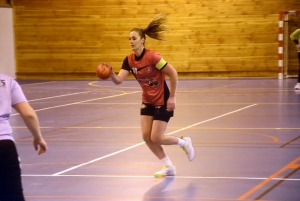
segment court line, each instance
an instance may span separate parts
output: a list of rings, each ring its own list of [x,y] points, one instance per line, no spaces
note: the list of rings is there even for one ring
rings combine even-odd
[[[52,175],[59,175],[67,172],[89,164],[103,159],[123,152],[131,149],[141,145],[145,144],[145,142],[141,142],[141,143],[136,144],[127,148],[123,149],[120,150],[96,159],[89,161],[85,163],[80,164],[54,174]],[[254,104],[247,106],[224,114],[216,117],[211,118],[207,120],[202,121],[191,125],[177,130],[166,134],[164,135],[170,135],[190,128],[198,125],[201,124],[217,119],[240,111],[257,105],[258,104]]]
[[[43,98],[38,99],[28,100],[28,102],[32,102],[36,101],[49,99],[54,98],[62,97],[67,96],[80,94],[84,93],[88,93],[92,91],[84,91],[86,92],[81,92],[68,94],[56,96],[54,96]]]
[[[300,130],[300,126],[299,128],[260,128],[217,128],[213,127],[213,128],[206,127],[203,127],[199,128],[194,128],[192,129],[210,130]],[[73,126],[67,127],[69,126],[60,127],[60,128],[67,129],[89,129],[93,128],[98,129],[104,129],[102,128],[111,129],[109,128],[116,129],[133,129],[140,128],[140,126],[131,126],[123,127],[125,126],[120,127],[112,126]],[[27,129],[27,127],[25,126],[10,126],[13,128],[18,128],[22,129],[23,128]],[[52,126],[40,126],[40,128],[56,128],[58,127]],[[179,127],[171,127],[171,126],[167,128],[181,128]]]
[[[185,130],[189,128],[193,127],[197,125],[205,123],[219,118],[232,114],[236,112],[238,112],[245,109],[252,107],[257,105],[258,104],[253,104],[239,109],[237,110],[231,111],[233,112],[226,113],[222,115],[212,118],[211,118],[207,120],[202,121],[191,125],[175,131],[171,132],[165,135],[169,135],[180,132],[180,131]]]
[[[125,151],[141,145],[144,144],[145,144],[145,142],[141,142],[141,143],[136,144],[132,146],[126,148],[112,153],[96,159],[89,161],[85,163],[79,164],[81,165],[74,166],[63,171],[53,174],[54,176],[59,175],[64,173],[78,168],[91,163],[98,161],[111,156]]]
[[[92,177],[97,178],[95,177],[104,178],[153,178],[153,176],[144,175],[146,176],[140,175],[44,175],[26,174],[22,174],[22,176],[27,177]],[[168,176],[168,178],[172,178],[173,177],[179,179],[217,179],[236,180],[265,180],[269,178],[251,177],[207,177],[187,176]],[[300,183],[300,178],[298,179],[293,179],[285,178],[273,177],[275,178],[271,178],[271,180],[278,181],[299,181]]]
[[[110,89],[112,88],[121,89],[119,88],[124,89],[141,89],[140,86],[136,85],[138,86],[131,86],[127,87],[123,86],[109,85],[103,86],[105,85],[94,85],[94,83],[99,83],[99,81],[95,81],[93,82],[89,82],[88,85],[92,87],[102,88],[106,88]]]
[[[258,196],[253,200],[262,200],[260,199],[269,193],[280,185],[285,181],[283,180],[279,180],[281,181],[278,181],[273,185]],[[283,178],[288,178],[294,174],[300,169],[300,164],[297,169],[296,167],[291,173],[290,173]]]
[[[300,139],[300,136],[297,137],[287,142],[281,146],[280,147],[280,148],[284,148],[286,146],[299,139]]]
[[[49,81],[47,82],[34,83],[30,84],[22,84],[19,86],[23,86],[34,85],[38,85],[43,84],[52,83],[56,81]]]
[[[280,174],[288,169],[296,169],[300,167],[300,164],[295,163],[299,161],[300,161],[300,157],[298,157],[287,165],[282,168],[273,174],[257,185],[255,186],[251,189],[238,198],[238,200],[243,200],[248,197],[261,188],[271,181],[274,178]]]
[[[25,195],[25,198],[37,198],[56,199],[63,199],[68,198],[73,200],[75,199],[79,199],[84,200],[88,199],[107,200],[131,200],[129,201],[136,200],[146,200],[144,199],[151,200],[176,200],[180,201],[185,200],[195,200],[214,201],[235,201],[238,199],[230,198],[198,198],[200,197],[195,198],[178,196],[130,196],[115,196],[111,195],[103,196],[87,196],[73,195],[75,196],[69,195],[61,195],[55,196],[47,195],[49,196],[37,195]],[[275,201],[273,200],[259,200],[262,201]]]
[[[217,103],[176,103],[176,106],[180,105],[181,106],[212,106],[233,105],[233,106],[237,105],[254,104],[252,103],[221,103],[215,102]],[[113,103],[82,103],[85,104],[100,104],[104,105],[108,104],[129,105],[136,104],[140,104],[140,102],[136,102],[124,103],[115,102]],[[300,105],[300,103],[259,103],[259,102],[255,104],[264,105]]]
[[[60,105],[46,108],[34,110],[37,112],[37,111],[41,111],[51,109],[67,106],[78,104],[82,103],[96,100],[100,100],[109,98],[121,96],[131,94],[141,92],[139,91],[136,91],[132,92],[126,93],[115,95],[109,96],[98,98],[86,100],[72,103]],[[16,114],[9,115],[12,116],[19,115],[19,113],[14,113]]]

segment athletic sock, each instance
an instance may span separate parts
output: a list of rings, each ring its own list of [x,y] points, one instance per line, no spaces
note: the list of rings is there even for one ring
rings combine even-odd
[[[161,160],[163,163],[163,165],[173,166],[172,162],[171,161],[167,155],[165,158],[161,159]]]
[[[186,141],[186,140],[179,138],[178,139],[178,144],[176,145],[179,145],[181,147],[185,145]]]

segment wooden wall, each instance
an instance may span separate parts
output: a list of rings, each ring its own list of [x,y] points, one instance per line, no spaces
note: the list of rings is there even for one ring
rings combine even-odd
[[[0,7],[10,7],[9,1],[7,0],[0,0]]]
[[[129,31],[134,27],[145,28],[154,16],[159,13],[166,14],[170,31],[166,34],[167,42],[163,44],[157,41],[147,38],[146,47],[157,51],[162,54],[164,58],[176,68],[181,77],[277,77],[278,71],[277,41],[278,37],[278,15],[280,11],[300,9],[300,0],[153,0],[149,1],[143,0],[13,0],[15,24],[15,35],[17,71],[17,78],[22,79],[95,79],[95,67],[102,62],[110,63],[118,73],[124,58],[131,52],[128,40]]]

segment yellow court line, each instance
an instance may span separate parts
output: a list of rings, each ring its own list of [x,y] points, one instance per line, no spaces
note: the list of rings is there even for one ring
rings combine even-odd
[[[261,136],[265,137],[270,138],[274,141],[272,142],[278,142],[278,138],[275,137],[271,135],[263,134],[248,132],[244,132],[240,131],[236,132],[237,131],[233,132],[235,131],[231,132],[231,134],[240,135],[248,135]]]
[[[295,169],[300,168],[300,164],[296,164],[299,160],[300,162],[300,157],[298,157],[290,163],[278,171],[273,174],[263,181],[241,196],[237,199],[240,200],[244,200],[252,194],[264,186],[273,179],[288,169]]]
[[[261,136],[266,137],[272,139],[272,142],[278,142],[278,138],[277,138],[273,136],[264,134],[248,133],[233,133],[231,134],[238,135],[248,135]],[[77,135],[82,133],[79,132],[75,133],[73,132],[71,133],[58,134],[54,135],[46,136],[44,137],[48,139],[48,140],[64,140],[62,139],[49,139],[50,138],[60,136],[58,137],[73,135],[71,136]],[[255,142],[260,143],[265,143],[269,141],[259,141],[251,140],[253,141],[248,140],[240,141],[234,141],[228,140],[226,141],[222,140],[221,142],[225,143],[223,144],[234,143],[251,143]],[[218,141],[217,140],[211,141],[202,141],[198,143],[218,143]],[[84,141],[84,140],[88,141],[92,139],[91,138],[87,139],[71,139],[69,138],[65,140],[80,140]],[[135,129],[140,129],[140,127],[135,127]],[[19,140],[23,140],[21,139],[16,139]],[[59,128],[62,129],[64,128]],[[93,139],[96,140],[98,139]]]
[[[88,83],[89,86],[94,87],[95,87],[107,90],[116,91],[121,91],[120,89],[141,89],[141,87],[128,87],[112,86],[107,86],[99,85],[95,85],[93,84],[100,81],[96,81]],[[125,93],[125,91],[122,91],[123,92]]]

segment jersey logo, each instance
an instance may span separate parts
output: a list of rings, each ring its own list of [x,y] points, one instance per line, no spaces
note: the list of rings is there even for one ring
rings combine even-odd
[[[137,74],[137,70],[138,72],[137,68],[133,67],[132,70],[133,74]]]
[[[148,86],[153,86],[154,84],[154,86],[158,85],[158,81],[154,79],[153,80],[149,80],[148,84],[150,85]]]
[[[149,65],[146,70],[148,72],[146,73],[151,73],[152,71],[152,69]]]
[[[133,74],[137,74],[137,72],[145,68],[147,68],[146,71],[147,73],[151,73],[152,72],[152,68],[148,65],[140,68],[132,67],[131,69],[133,73]]]

